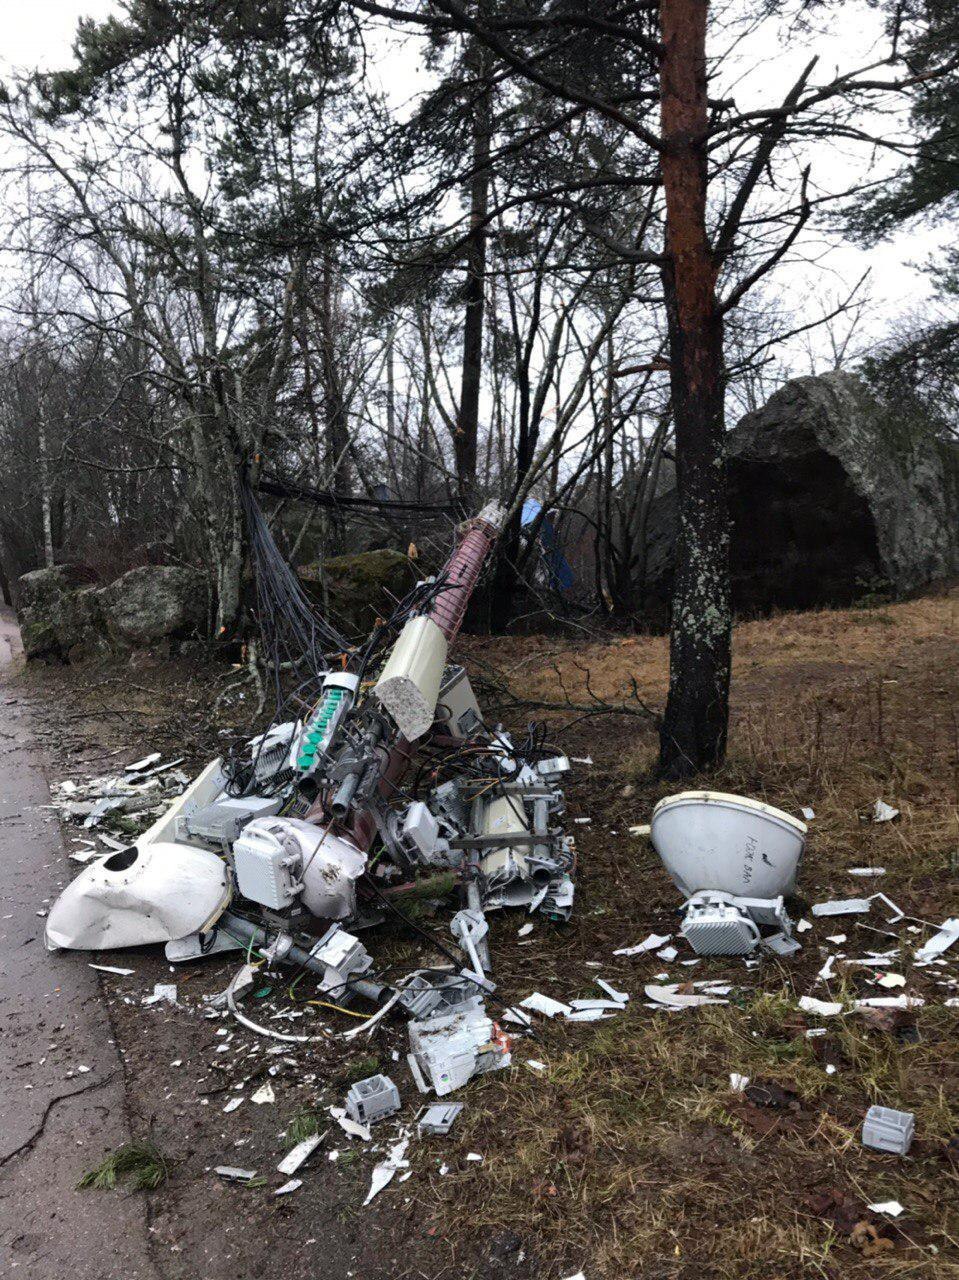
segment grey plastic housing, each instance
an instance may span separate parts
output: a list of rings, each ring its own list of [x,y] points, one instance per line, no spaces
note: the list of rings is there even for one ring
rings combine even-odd
[[[400,1109],[400,1096],[397,1087],[389,1077],[382,1075],[376,1075],[355,1083],[347,1093],[345,1103],[347,1113],[356,1123],[368,1125],[373,1124]]]
[[[906,1155],[913,1141],[915,1130],[915,1116],[911,1113],[875,1105],[869,1108],[865,1117],[862,1130],[862,1141],[864,1145],[873,1149],[893,1154]]]

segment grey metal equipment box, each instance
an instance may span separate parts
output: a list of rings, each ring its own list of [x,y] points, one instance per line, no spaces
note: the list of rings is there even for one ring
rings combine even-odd
[[[246,825],[255,818],[273,816],[278,813],[283,803],[283,796],[267,797],[250,796],[240,798],[222,797],[213,803],[197,810],[184,819],[188,836],[215,844],[227,843],[232,844]]]
[[[397,1087],[389,1077],[382,1075],[375,1075],[353,1085],[347,1093],[345,1105],[348,1114],[356,1123],[370,1125],[400,1109],[400,1096]]]
[[[915,1114],[875,1105],[867,1110],[862,1129],[862,1145],[881,1151],[904,1156],[912,1145],[915,1129]]]
[[[428,1135],[444,1135],[449,1132],[455,1120],[463,1108],[463,1102],[429,1104],[423,1107],[417,1116],[417,1132],[420,1137]]]

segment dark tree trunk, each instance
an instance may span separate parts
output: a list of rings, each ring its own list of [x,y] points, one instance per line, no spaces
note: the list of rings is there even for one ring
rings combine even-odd
[[[670,644],[670,683],[660,742],[660,772],[668,778],[683,778],[721,763],[726,748],[731,650],[731,616],[729,574],[729,526],[725,476],[723,331],[716,295],[716,266],[706,227],[708,109],[705,48],[708,0],[660,0],[661,33],[665,51],[661,66],[662,173],[666,206],[666,260],[662,275],[666,300],[676,444],[679,521]]]
[[[473,110],[473,175],[470,185],[470,231],[466,249],[465,309],[461,392],[454,444],[459,503],[466,515],[473,511],[476,475],[479,410],[482,370],[487,249],[486,221],[489,201],[490,109],[489,90],[477,95]],[[478,80],[483,74],[486,60],[483,49],[475,45],[467,60],[467,67]]]

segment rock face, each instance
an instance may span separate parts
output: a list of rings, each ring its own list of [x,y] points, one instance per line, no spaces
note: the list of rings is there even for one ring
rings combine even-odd
[[[731,560],[734,606],[739,613],[848,604],[878,586],[902,594],[959,571],[959,452],[917,423],[902,422],[872,398],[865,384],[854,375],[839,371],[787,382],[761,410],[746,415],[728,435],[728,471],[732,525]],[[670,604],[677,511],[674,488],[655,501],[649,523],[647,600],[652,620],[663,620]]]
[[[132,570],[104,588],[73,586],[69,569],[59,567],[30,572],[19,579],[20,597],[19,620],[26,657],[66,660],[119,648],[149,646],[163,639],[188,635],[202,627],[206,610],[206,590],[202,575],[192,569],[173,566],[146,566]]]
[[[350,638],[367,634],[374,625],[377,617],[383,617],[392,612],[396,601],[408,593],[417,580],[417,575],[408,556],[394,550],[382,549],[332,557],[322,563],[328,596],[330,621]],[[297,572],[307,591],[322,609],[324,605],[323,590],[319,572],[306,568]]]

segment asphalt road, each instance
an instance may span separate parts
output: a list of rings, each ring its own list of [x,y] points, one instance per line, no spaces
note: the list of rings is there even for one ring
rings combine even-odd
[[[33,745],[36,712],[10,686],[8,677],[19,661],[19,636],[12,610],[0,608],[0,1033],[0,1275],[22,1274],[34,1280],[153,1280],[160,1275],[152,1257],[148,1202],[144,1196],[74,1188],[80,1175],[129,1138],[124,1072],[105,1004],[99,999],[98,974],[76,958],[47,952],[43,942],[44,912],[70,875],[58,823],[47,805],[50,796]]]

